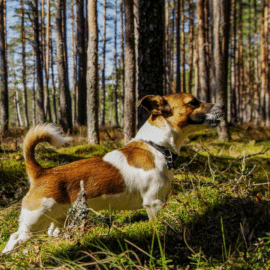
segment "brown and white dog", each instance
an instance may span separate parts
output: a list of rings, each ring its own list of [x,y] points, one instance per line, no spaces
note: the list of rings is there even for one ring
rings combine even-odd
[[[173,154],[179,154],[181,146],[187,136],[193,132],[218,125],[218,118],[224,114],[224,106],[205,103],[199,101],[190,94],[178,93],[162,97],[152,95],[144,97],[139,103],[151,113],[150,117],[138,132],[135,138],[123,148],[111,152],[100,158],[91,158],[73,162],[66,165],[50,168],[43,168],[35,160],[35,146],[41,142],[48,142],[58,147],[71,139],[67,137],[63,137],[58,129],[50,124],[37,126],[30,129],[24,141],[24,152],[26,168],[30,183],[30,190],[23,199],[18,231],[12,234],[5,248],[2,253],[8,253],[16,247],[29,239],[32,233],[41,234],[49,227],[48,236],[57,236],[59,232],[67,211],[75,200],[80,189],[80,181],[84,180],[85,189],[87,193],[89,207],[95,210],[107,209],[120,210],[129,210],[145,208],[151,221],[156,217],[167,199],[170,192],[173,175],[172,165]]]

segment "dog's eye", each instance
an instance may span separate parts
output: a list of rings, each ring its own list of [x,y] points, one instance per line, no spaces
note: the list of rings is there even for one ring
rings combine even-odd
[[[196,99],[195,98],[191,100],[188,104],[193,106],[197,106],[196,107],[200,105],[200,102]]]

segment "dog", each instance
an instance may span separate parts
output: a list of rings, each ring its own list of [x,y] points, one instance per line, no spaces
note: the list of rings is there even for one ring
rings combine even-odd
[[[23,199],[18,231],[12,234],[2,253],[10,253],[14,248],[27,241],[33,235],[43,234],[48,229],[48,236],[58,236],[61,226],[64,222],[67,211],[75,201],[80,190],[80,181],[84,180],[85,190],[87,194],[87,204],[96,211],[104,209],[121,210],[132,210],[145,208],[150,220],[154,220],[166,201],[171,190],[173,175],[174,162],[186,137],[191,133],[219,125],[219,119],[224,113],[224,105],[213,104],[201,102],[192,95],[185,93],[177,93],[161,97],[153,95],[146,96],[139,101],[139,105],[143,106],[150,114],[149,118],[136,135],[127,145],[120,149],[110,152],[103,157],[84,159],[64,165],[51,168],[44,168],[38,164],[35,158],[35,148],[38,143],[47,142],[57,147],[71,140],[67,137],[64,137],[56,127],[50,124],[38,125],[30,129],[24,140],[24,153],[26,169],[30,183],[30,190]]]

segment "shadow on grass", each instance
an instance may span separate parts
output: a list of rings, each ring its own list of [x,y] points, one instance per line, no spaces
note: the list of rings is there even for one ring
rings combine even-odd
[[[152,255],[152,262],[157,268],[161,266],[160,259],[165,254],[168,265],[182,267],[192,263],[191,257],[193,253],[201,253],[209,265],[216,266],[221,265],[228,257],[237,256],[238,251],[245,252],[254,250],[254,244],[270,230],[269,227],[270,219],[269,202],[263,201],[259,203],[250,198],[236,198],[228,196],[223,199],[223,202],[211,207],[202,215],[193,215],[193,219],[188,222],[183,222],[181,216],[174,215],[174,222],[165,219],[155,226],[153,226],[148,222],[137,222],[137,218],[140,217],[145,221],[147,215],[135,213],[135,218],[131,218],[130,229],[125,230],[124,227],[114,228],[110,235],[100,235],[79,241],[67,250],[61,251],[59,248],[53,257],[69,258],[68,259],[79,263],[92,261],[92,258],[83,256],[84,252],[92,254],[96,252],[103,252],[103,254],[95,257],[99,260],[118,255],[128,250],[133,250],[137,255],[141,263],[148,265]],[[161,252],[159,240],[162,246]],[[133,260],[138,260],[134,256]]]

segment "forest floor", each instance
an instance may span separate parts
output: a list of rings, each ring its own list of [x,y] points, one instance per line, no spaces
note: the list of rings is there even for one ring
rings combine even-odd
[[[173,190],[170,198],[155,223],[149,222],[145,210],[112,212],[108,211],[100,212],[110,220],[111,227],[101,218],[91,212],[85,230],[64,228],[58,238],[52,238],[45,235],[37,238],[33,238],[10,255],[6,256],[0,255],[0,269],[270,269],[270,151],[270,130],[248,126],[231,127],[231,141],[226,143],[218,143],[216,131],[205,131],[191,135],[183,146],[177,168],[174,172]],[[17,229],[21,200],[29,188],[22,155],[21,147],[25,130],[13,127],[10,132],[1,137],[0,156],[0,251],[4,248],[11,234]],[[37,160],[44,167],[56,166],[79,159],[100,156],[123,145],[121,129],[107,128],[102,131],[102,145],[87,145],[85,128],[78,128],[71,136],[75,139],[67,146],[56,150],[46,143],[37,147]]]

